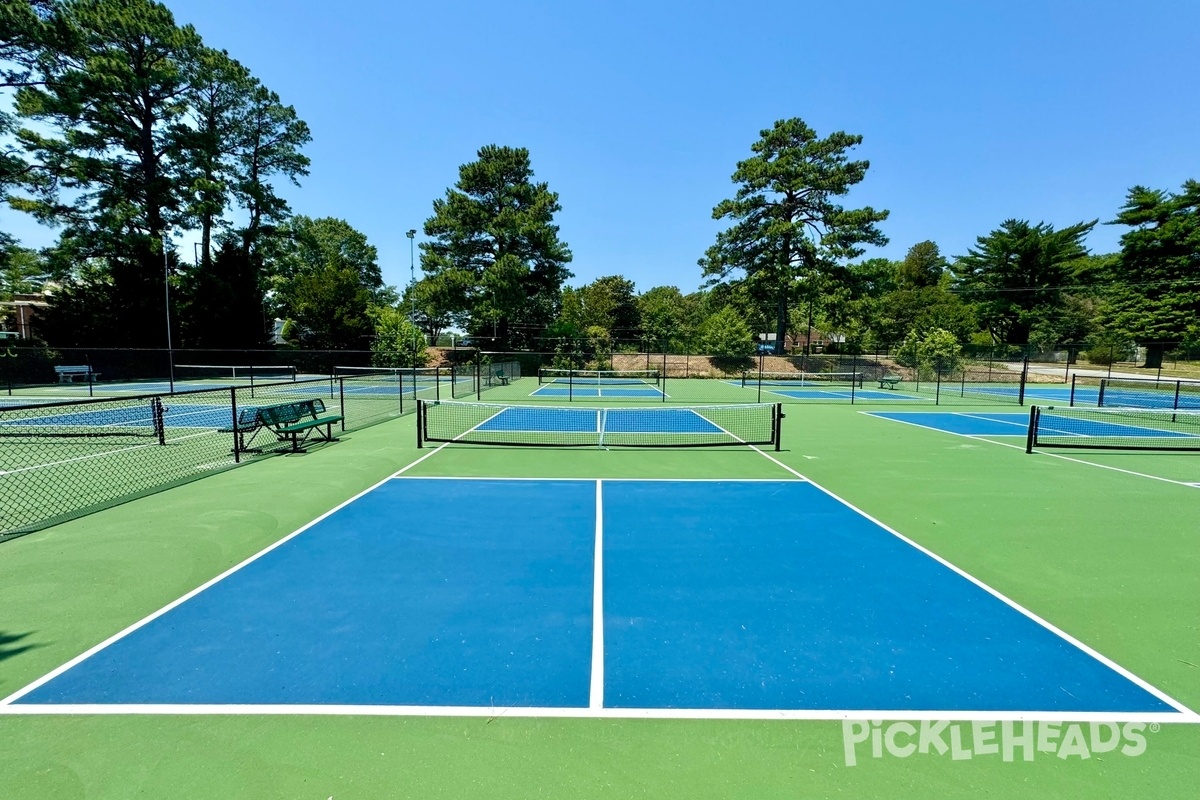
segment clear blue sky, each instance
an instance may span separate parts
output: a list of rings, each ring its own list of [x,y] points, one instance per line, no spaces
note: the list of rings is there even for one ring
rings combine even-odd
[[[947,255],[959,254],[1010,216],[1061,225],[1114,216],[1128,187],[1138,183],[1171,190],[1200,175],[1200,106],[1196,55],[1200,50],[1200,4],[1193,0],[1130,2],[1041,0],[820,3],[780,0],[756,2],[564,2],[439,0],[422,4],[363,0],[167,0],[180,23],[193,23],[209,45],[226,49],[297,110],[313,129],[312,175],[285,193],[296,213],[346,218],[378,247],[386,281],[401,286],[409,280],[408,228],[418,228],[479,147],[490,143],[528,147],[536,175],[561,195],[560,234],[575,252],[573,285],[618,272],[635,281],[640,292],[663,283],[693,291],[701,282],[697,261],[719,228],[710,209],[735,191],[728,177],[764,127],[797,115],[823,135],[839,129],[865,136],[856,156],[872,162],[868,177],[846,202],[889,209],[889,247],[869,253],[899,258],[915,242],[932,238]],[[1,225],[33,244],[48,244],[50,235],[6,210]],[[1120,229],[1100,226],[1088,242],[1097,253],[1115,250]]]

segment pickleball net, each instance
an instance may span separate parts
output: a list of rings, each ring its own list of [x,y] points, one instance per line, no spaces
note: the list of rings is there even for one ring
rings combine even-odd
[[[808,387],[824,388],[833,387],[863,387],[864,376],[857,372],[761,372],[747,371],[742,374],[741,386],[746,387],[761,386]]]
[[[780,422],[783,417],[781,404],[738,404],[691,406],[618,407],[556,407],[446,401],[436,402],[420,401],[418,409],[417,431],[419,448],[426,442],[449,442],[480,445],[560,447],[687,447],[747,445],[780,447]]]
[[[1026,452],[1039,448],[1165,451],[1200,451],[1200,411],[1122,408],[1039,407],[1034,405],[1030,410]]]
[[[659,370],[600,370],[541,368],[538,372],[539,384],[553,384],[587,386],[603,386],[660,385],[662,379]]]

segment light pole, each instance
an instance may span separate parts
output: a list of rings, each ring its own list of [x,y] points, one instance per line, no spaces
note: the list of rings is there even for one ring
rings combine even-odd
[[[164,260],[164,300],[169,363],[169,381],[170,393],[174,394],[174,379],[173,346],[171,330],[169,279],[169,268],[167,232],[163,230],[162,241]]]
[[[415,257],[414,253],[416,229],[410,229],[405,233],[410,242],[410,321],[415,329],[417,325],[416,320],[415,275]],[[417,366],[416,362],[417,348],[416,331],[414,331],[413,352],[413,368]]]

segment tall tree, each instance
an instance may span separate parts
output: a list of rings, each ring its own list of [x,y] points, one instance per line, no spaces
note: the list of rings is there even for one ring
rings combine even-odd
[[[287,222],[272,241],[266,266],[270,282],[282,304],[282,312],[300,326],[300,344],[317,349],[368,349],[374,328],[369,311],[373,306],[390,305],[396,300],[395,291],[384,286],[375,248],[362,233],[340,219],[297,216]]]
[[[760,139],[752,145],[753,157],[739,162],[731,180],[740,186],[734,198],[723,201],[713,209],[713,219],[732,219],[732,226],[719,234],[700,262],[706,277],[721,282],[740,270],[771,288],[775,298],[776,353],[783,353],[788,323],[791,292],[797,283],[813,283],[818,275],[838,262],[862,255],[862,244],[884,245],[888,241],[875,225],[887,218],[888,212],[866,207],[847,210],[836,201],[864,179],[870,162],[848,160],[848,152],[862,142],[862,137],[837,131],[823,140],[799,118],[778,121],[760,134]],[[813,290],[805,295],[815,300]]]
[[[1200,337],[1200,230],[1200,181],[1188,180],[1176,194],[1140,186],[1131,188],[1114,223],[1131,227],[1121,238],[1121,252],[1109,277],[1111,285],[1104,315],[1109,328],[1129,336],[1146,348],[1146,367],[1159,368],[1166,345]]]
[[[941,255],[937,244],[927,240],[912,246],[899,266],[896,277],[896,282],[901,288],[914,289],[937,286],[948,272],[948,261]]]
[[[15,294],[26,294],[40,291],[49,278],[49,268],[44,259],[38,252],[19,246],[11,235],[0,232],[0,300],[9,300]]]
[[[256,85],[250,94],[248,107],[242,121],[242,137],[236,152],[236,179],[232,187],[236,199],[247,210],[248,222],[242,233],[244,250],[249,254],[255,253],[263,233],[284,222],[290,213],[287,203],[277,195],[270,179],[280,175],[294,185],[299,185],[299,177],[308,175],[310,159],[302,154],[301,148],[312,140],[308,125],[299,119],[293,107],[283,105],[278,95],[260,85]]]
[[[35,185],[35,194],[9,201],[45,222],[63,225],[63,241],[85,257],[101,257],[107,262],[110,301],[124,309],[123,324],[114,329],[103,325],[105,343],[145,345],[162,341],[163,237],[167,229],[185,220],[187,213],[180,134],[186,110],[187,68],[201,44],[191,26],[177,27],[168,8],[150,0],[65,0],[53,7],[51,26],[72,32],[56,52],[43,54],[37,62],[41,80],[22,87],[16,94],[17,113],[35,125],[19,130],[17,137],[47,179]]]
[[[619,275],[598,278],[578,290],[581,306],[581,325],[585,328],[594,326],[604,328],[614,340],[628,340],[637,336],[640,328],[640,316],[633,282]]]
[[[470,277],[461,271],[449,270],[437,275],[429,275],[406,287],[400,307],[408,313],[415,309],[414,322],[423,332],[430,342],[437,342],[442,333],[456,322],[455,310],[462,307],[463,299],[470,286]]]
[[[676,286],[661,286],[651,288],[637,298],[644,336],[648,343],[665,347],[672,352],[683,349],[694,337],[700,322],[698,310],[698,298],[694,296],[685,297]]]
[[[40,86],[44,81],[43,72],[39,67],[40,62],[70,43],[70,30],[64,26],[55,23],[54,0],[26,0],[0,3],[0,89],[9,92],[28,87]],[[21,147],[13,137],[17,129],[16,120],[10,112],[0,110],[0,199],[6,198],[13,185],[30,181],[34,177],[34,166],[24,158]]]
[[[557,196],[544,181],[535,184],[528,149],[489,145],[478,150],[478,160],[461,166],[455,187],[447,190],[445,198],[434,201],[434,214],[424,222],[424,232],[431,240],[420,244],[422,270],[435,276],[454,269],[471,276],[471,288],[463,295],[461,312],[468,313],[473,334],[486,337],[496,325],[496,350],[531,343],[557,315],[561,284],[573,274],[566,267],[573,255],[558,236],[558,226],[553,223],[554,214],[561,209]]]
[[[178,280],[177,305],[176,315],[180,329],[178,346],[188,348],[233,349],[258,348],[268,345],[271,335],[271,325],[257,267],[246,254],[233,234],[226,234],[220,240],[214,256],[181,274]]]
[[[1010,219],[986,236],[978,237],[976,247],[957,260],[953,268],[964,296],[978,306],[980,321],[998,342],[1023,345],[1029,343],[1031,330],[1042,321],[1058,313],[1065,303],[1065,293],[1076,281],[1079,263],[1088,253],[1082,241],[1097,222],[1081,223],[1057,230],[1047,223],[1032,224],[1024,220]]]
[[[187,207],[201,231],[201,264],[207,266],[211,263],[214,228],[219,225],[230,201],[233,164],[232,159],[244,139],[244,119],[247,113],[248,96],[256,89],[255,83],[248,70],[223,51],[201,47],[189,65],[187,100],[193,125],[179,130],[190,175],[190,201]]]

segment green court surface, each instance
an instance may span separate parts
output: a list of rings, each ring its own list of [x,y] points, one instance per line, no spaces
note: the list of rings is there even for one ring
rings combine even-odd
[[[1193,710],[1200,706],[1200,487],[1200,458],[1195,454],[1027,454],[1016,439],[957,436],[858,413],[894,407],[795,403],[785,406],[782,452],[765,454],[744,446],[689,450],[529,449],[459,445],[417,450],[413,415],[347,434],[336,444],[252,463],[0,544],[0,697],[7,696],[406,466],[413,476],[788,479],[797,471],[1076,638]],[[842,723],[836,720],[517,718],[498,710],[492,717],[211,714],[0,714],[0,798],[137,797],[371,798],[816,797],[1174,797],[1200,784],[1200,725],[1179,723],[1148,728],[1143,754],[1093,753],[1086,758],[1040,751],[1032,762],[981,754],[964,759],[930,753],[875,758],[860,748],[855,766],[846,764]],[[517,401],[538,387],[534,379],[486,392],[485,401]],[[750,390],[709,384],[703,401],[753,401]],[[667,381],[671,402],[687,402],[696,382]]]

